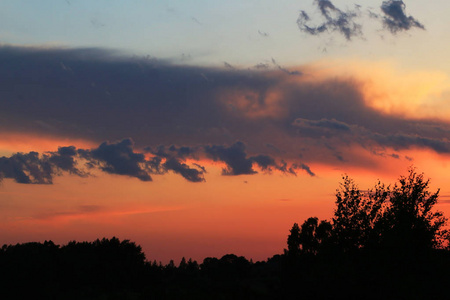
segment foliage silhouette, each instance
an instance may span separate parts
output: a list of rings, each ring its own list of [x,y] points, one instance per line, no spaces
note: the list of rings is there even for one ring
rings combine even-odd
[[[331,240],[332,232],[332,226],[330,222],[323,220],[319,223],[318,217],[309,218],[299,227],[297,223],[294,223],[287,240],[288,248],[285,253],[290,256],[297,256],[301,254],[310,254],[315,255],[320,252],[321,249],[328,246]]]
[[[379,221],[383,213],[383,209],[385,208],[387,193],[383,184],[378,183],[373,191],[369,191],[366,195],[361,191],[353,180],[345,176],[339,188],[336,192],[336,208],[332,220],[333,232],[333,236],[342,251],[350,251],[361,248],[367,245],[374,227]]]
[[[285,253],[291,256],[296,256],[300,254],[300,229],[297,223],[296,224],[295,222],[290,231],[290,235],[288,236],[287,243],[288,247],[287,252],[285,249]]]
[[[392,188],[378,182],[374,188],[365,193],[359,190],[354,181],[345,176],[336,193],[336,208],[333,219],[333,236],[339,248],[345,252],[370,247],[384,248],[390,251],[395,251],[401,254],[420,251],[421,252],[435,248],[440,248],[448,238],[448,232],[444,230],[447,220],[440,211],[433,211],[433,207],[437,203],[439,190],[433,193],[429,191],[429,179],[425,180],[423,174],[417,174],[414,168],[410,168],[407,176],[401,176],[396,184]]]
[[[442,212],[432,210],[438,199],[439,190],[433,193],[429,192],[429,179],[425,180],[423,174],[416,174],[412,168],[408,175],[399,179],[399,183],[394,186],[390,194],[389,199],[390,205],[385,211],[382,217],[378,235],[380,243],[392,249],[397,249],[403,251],[412,250],[416,251],[425,250],[433,248],[440,248],[448,238],[447,231],[443,229],[447,222]]]

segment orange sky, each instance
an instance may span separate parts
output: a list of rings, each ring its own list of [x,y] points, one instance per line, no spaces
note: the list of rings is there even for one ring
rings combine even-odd
[[[207,163],[206,183],[191,183],[173,174],[154,176],[154,182],[146,182],[114,175],[97,174],[99,177],[79,178],[69,175],[58,177],[52,185],[26,185],[4,180],[0,192],[2,203],[0,218],[4,229],[0,238],[3,243],[52,240],[63,245],[71,240],[93,240],[97,238],[117,236],[122,239],[130,239],[143,246],[148,259],[166,262],[171,259],[178,261],[184,256],[200,260],[208,256],[220,256],[230,252],[259,261],[283,251],[288,231],[294,222],[301,222],[312,215],[324,219],[330,219],[334,208],[334,194],[341,176],[345,172],[357,181],[361,189],[371,188],[378,178],[387,183],[393,183],[398,176],[406,173],[408,163],[386,164],[387,158],[379,158],[379,164],[388,167],[369,170],[358,168],[337,168],[319,164],[310,166],[320,175],[313,177],[303,174],[292,176],[279,173],[235,176],[221,176],[221,165]],[[444,200],[450,193],[446,186],[449,165],[448,161],[429,151],[409,151],[415,158],[414,165],[432,178],[432,191],[440,186]],[[439,209],[450,215],[450,207],[446,204],[438,204]]]
[[[330,220],[334,207],[334,194],[343,174],[349,174],[365,191],[379,180],[391,185],[412,166],[431,179],[431,190],[441,189],[442,201],[436,206],[449,217],[450,177],[449,75],[442,71],[406,68],[389,61],[345,60],[329,59],[287,69],[242,70],[179,66],[164,62],[156,65],[148,61],[86,59],[74,49],[75,54],[57,50],[50,56],[65,62],[62,69],[57,59],[54,69],[48,68],[49,78],[32,77],[35,58],[31,55],[17,60],[18,82],[31,89],[0,91],[11,99],[0,113],[0,175],[6,176],[0,184],[0,244],[50,240],[63,245],[68,242],[116,236],[142,245],[148,259],[167,263],[171,258],[178,262],[183,256],[201,261],[205,257],[233,253],[260,261],[283,251],[291,225],[312,216]],[[52,170],[53,184],[24,184],[9,166],[22,167],[26,177],[32,173],[13,153],[34,151],[51,156],[62,146],[73,146],[85,154],[74,154],[81,169],[86,161],[92,163],[91,176],[84,177]],[[151,169],[149,161],[155,157],[161,159],[159,168]],[[200,177],[183,177],[181,170],[193,172]],[[172,159],[175,165],[170,168],[163,164]],[[48,52],[35,52],[47,59]],[[177,153],[183,146],[190,151]],[[264,172],[264,163],[272,170]],[[192,178],[207,180],[194,183]]]

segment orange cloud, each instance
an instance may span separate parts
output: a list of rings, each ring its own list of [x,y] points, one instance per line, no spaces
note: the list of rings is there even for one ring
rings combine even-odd
[[[311,71],[315,80],[321,80],[334,77],[353,80],[360,90],[368,106],[387,114],[392,114],[402,116],[409,118],[438,118],[445,121],[450,121],[450,76],[443,72],[432,70],[414,70],[402,68],[391,61],[379,61],[375,62],[361,61],[336,60],[334,61],[322,61],[311,65]]]
[[[244,116],[251,119],[264,118],[279,119],[285,116],[287,112],[286,108],[282,104],[283,93],[279,89],[279,87],[273,87],[267,90],[259,91],[254,89],[244,88],[233,90],[226,89],[218,92],[219,97],[225,106],[227,110],[231,113],[239,112],[244,114]]]

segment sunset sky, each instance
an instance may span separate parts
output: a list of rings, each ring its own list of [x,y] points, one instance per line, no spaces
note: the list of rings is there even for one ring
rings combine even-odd
[[[379,1],[375,0],[348,1],[194,0],[161,1],[157,0],[3,0],[0,4],[0,244],[50,240],[60,244],[113,236],[134,241],[142,246],[149,260],[179,262],[182,256],[202,261],[206,257],[232,253],[261,261],[283,251],[291,225],[312,216],[330,220],[334,207],[334,194],[344,173],[354,178],[361,189],[369,189],[379,180],[392,184],[412,166],[430,178],[432,190],[441,189],[437,208],[450,217],[450,20],[450,2],[442,0]]]

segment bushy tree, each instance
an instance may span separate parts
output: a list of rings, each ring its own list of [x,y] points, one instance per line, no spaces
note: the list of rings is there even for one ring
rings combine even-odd
[[[376,228],[379,239],[379,243],[383,246],[402,251],[419,251],[434,248],[442,247],[448,235],[444,227],[447,221],[442,212],[433,210],[434,205],[438,202],[439,190],[433,193],[429,191],[430,180],[424,178],[423,173],[418,175],[412,167],[407,176],[402,176],[389,193],[389,204],[382,217],[379,221]]]
[[[424,174],[418,174],[414,168],[410,168],[407,176],[401,176],[398,181],[392,188],[379,182],[373,189],[366,192],[360,191],[352,179],[345,176],[336,195],[336,208],[333,220],[333,234],[338,245],[345,251],[362,248],[369,246],[394,249],[398,251],[414,251],[441,247],[443,241],[447,238],[447,233],[443,228],[447,220],[441,212],[432,210],[437,201],[439,190],[433,193],[429,191],[430,179],[424,179]]]
[[[374,189],[364,192],[360,190],[354,181],[345,175],[342,182],[336,192],[336,207],[332,221],[333,225],[333,237],[340,248],[345,251],[353,250],[361,248],[365,246],[373,236],[373,229],[382,218],[387,206],[387,201],[389,194],[389,187],[385,187],[382,183],[378,182]]]

